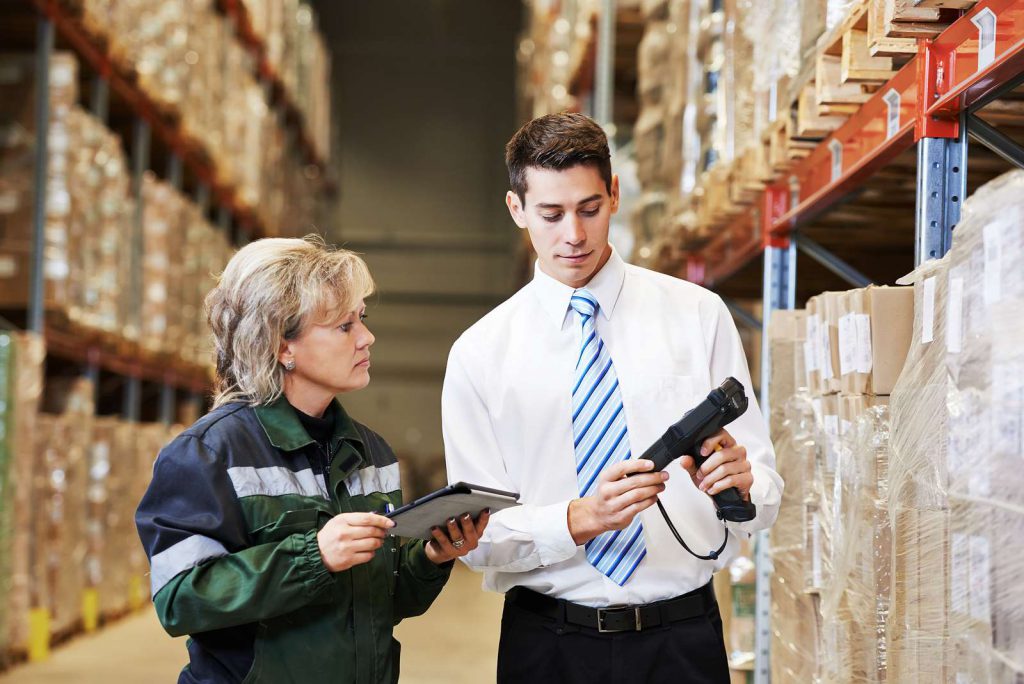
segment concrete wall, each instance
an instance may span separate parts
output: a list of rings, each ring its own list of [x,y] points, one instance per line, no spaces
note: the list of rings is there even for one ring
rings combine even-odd
[[[520,2],[374,0],[370,2],[316,2],[334,60],[335,146],[341,201],[322,227],[331,240],[363,253],[379,285],[379,293],[368,302],[369,326],[376,336],[370,387],[341,399],[352,414],[380,432],[401,455],[423,464],[437,460],[443,452],[440,427],[440,391],[448,350],[458,334],[514,291],[515,255],[521,239],[504,206],[507,178],[503,161],[503,146],[519,124],[515,118],[515,43],[522,7]]]

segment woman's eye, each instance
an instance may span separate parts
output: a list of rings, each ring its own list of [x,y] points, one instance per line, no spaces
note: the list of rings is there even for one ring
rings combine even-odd
[[[352,325],[351,323],[346,323],[339,326],[338,325],[339,330],[346,333],[351,331],[350,330]]]
[[[368,319],[368,315],[365,313],[359,315],[361,316],[359,317],[361,321],[365,321]]]

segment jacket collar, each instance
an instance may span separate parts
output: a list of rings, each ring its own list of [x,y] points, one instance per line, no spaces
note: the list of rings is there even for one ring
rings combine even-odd
[[[610,320],[624,283],[626,272],[625,263],[615,248],[611,245],[611,254],[605,265],[595,274],[584,288],[594,295],[599,305],[599,312],[606,320]],[[545,316],[560,328],[564,326],[565,319],[570,311],[570,298],[575,290],[546,274],[540,269],[539,260],[535,266],[534,279],[531,283]]]
[[[283,395],[272,403],[254,407],[255,414],[272,445],[284,451],[294,451],[315,442],[308,434],[296,415],[295,410]],[[335,397],[327,408],[328,412],[335,412],[334,431],[331,440],[333,446],[343,440],[362,442],[354,423]]]

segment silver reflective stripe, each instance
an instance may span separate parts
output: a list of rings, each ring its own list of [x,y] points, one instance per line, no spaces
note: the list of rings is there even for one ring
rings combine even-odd
[[[193,567],[206,560],[228,555],[226,548],[216,540],[200,535],[193,535],[163,551],[154,555],[151,560],[151,586],[152,596],[156,595],[160,589],[178,574]]]
[[[382,468],[370,467],[362,469],[353,473],[346,479],[345,484],[350,495],[354,496],[361,495],[367,495],[380,492],[391,492],[400,489],[400,479],[398,462]]]
[[[253,467],[232,467],[227,470],[238,498],[250,496],[276,496],[294,494],[312,497],[328,497],[322,478],[315,475],[311,468],[296,472],[279,466],[257,468]]]

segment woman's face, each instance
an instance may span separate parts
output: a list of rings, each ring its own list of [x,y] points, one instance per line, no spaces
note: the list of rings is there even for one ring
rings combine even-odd
[[[299,336],[286,342],[284,353],[290,353],[296,367],[289,373],[292,381],[327,391],[334,394],[361,389],[369,383],[370,347],[376,340],[365,324],[365,304],[361,302],[358,308],[343,315],[337,320],[308,325]]]

